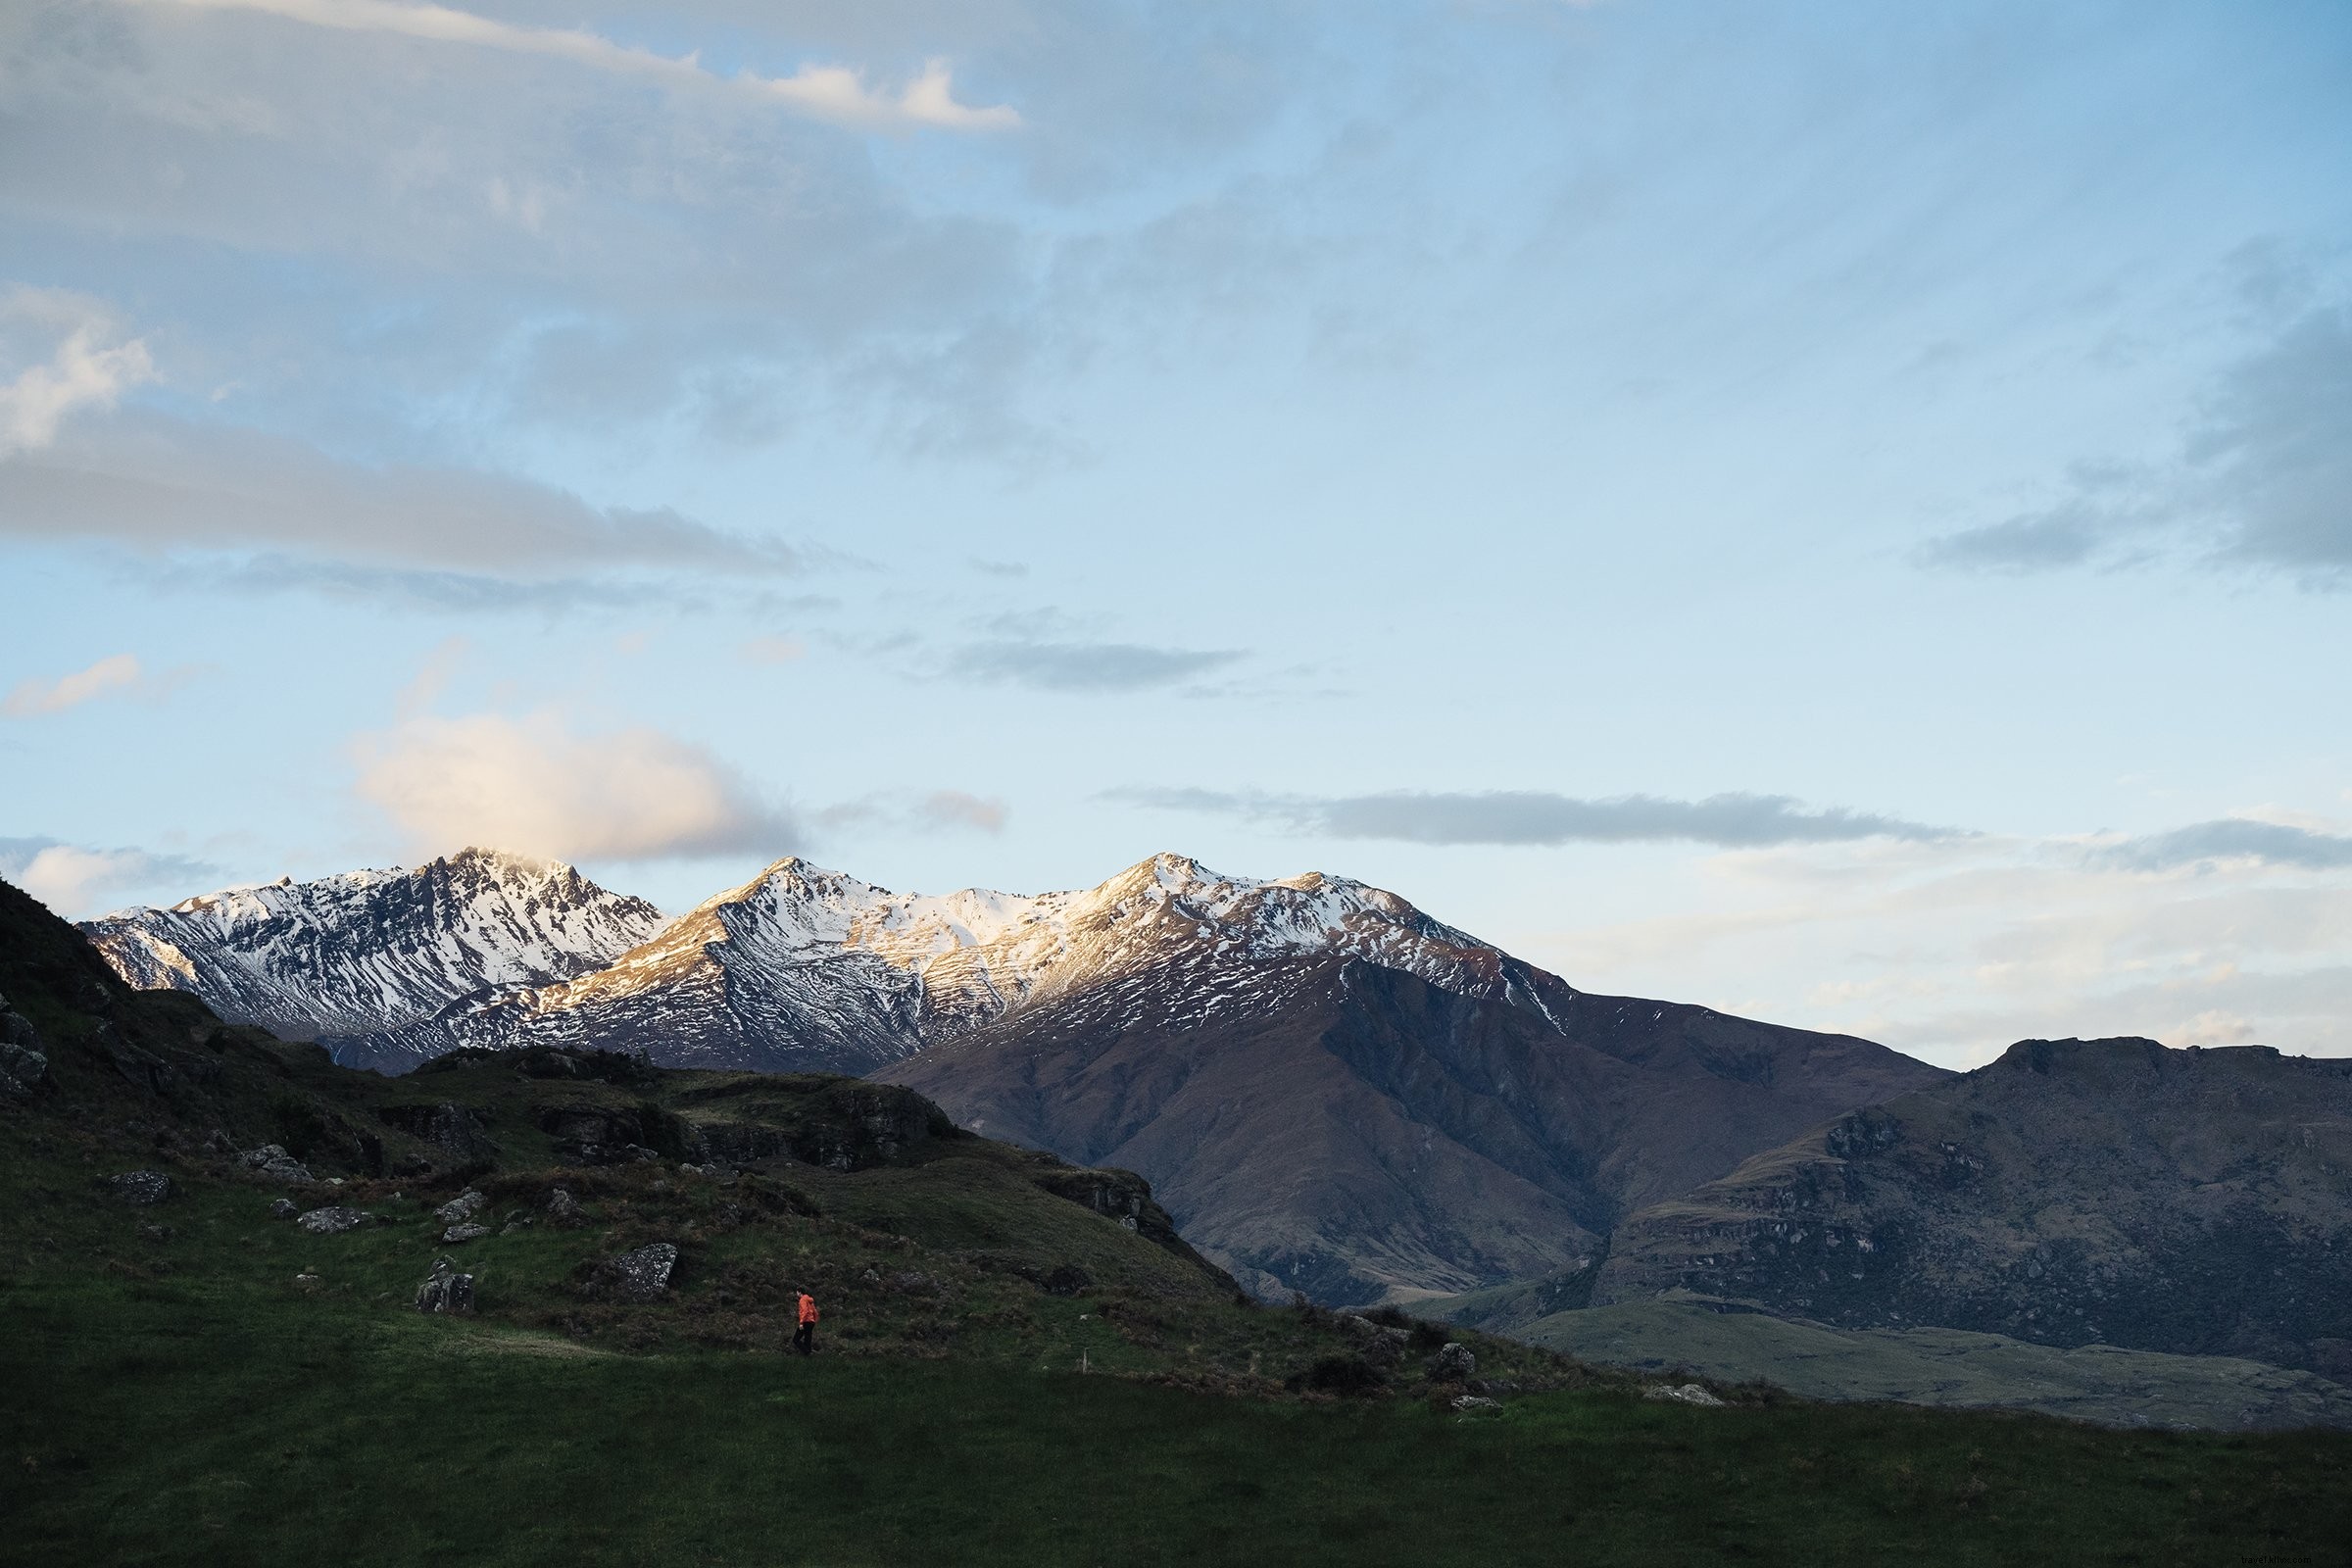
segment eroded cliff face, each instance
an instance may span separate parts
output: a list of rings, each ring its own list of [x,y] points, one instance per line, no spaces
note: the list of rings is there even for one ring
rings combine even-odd
[[[2023,1041],[1985,1069],[1842,1116],[1687,1195],[1638,1212],[1617,1232],[1594,1300],[1623,1303],[1682,1291],[1844,1327],[1937,1326],[1983,1330],[2060,1347],[2098,1343],[2185,1353],[2239,1355],[2352,1374],[2352,1061],[2284,1057],[2266,1048],[2172,1051],[2145,1039]]]

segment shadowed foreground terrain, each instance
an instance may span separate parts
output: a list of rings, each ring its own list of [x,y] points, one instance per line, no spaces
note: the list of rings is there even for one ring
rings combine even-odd
[[[1714,1388],[1721,1404],[1665,1402],[1644,1379],[1434,1324],[1250,1304],[1176,1237],[1139,1180],[959,1135],[911,1092],[831,1078],[657,1072],[620,1057],[553,1054],[463,1058],[400,1081],[343,1071],[316,1050],[222,1026],[191,999],[126,991],[16,890],[0,886],[0,1562],[777,1564],[1608,1561],[1613,1562],[2336,1562],[2352,1530],[2352,1434],[2122,1434],[2038,1418],[1808,1404],[1761,1388]],[[473,1312],[419,1314],[417,1289],[438,1255],[471,1278]],[[800,1285],[827,1308],[817,1358],[780,1354]],[[619,1261],[673,1247],[662,1280],[632,1283]]]

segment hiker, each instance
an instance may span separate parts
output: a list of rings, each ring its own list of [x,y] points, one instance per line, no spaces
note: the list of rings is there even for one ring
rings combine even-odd
[[[814,1337],[819,1315],[812,1296],[803,1289],[798,1298],[797,1327],[792,1344],[801,1355],[808,1356],[813,1353]]]

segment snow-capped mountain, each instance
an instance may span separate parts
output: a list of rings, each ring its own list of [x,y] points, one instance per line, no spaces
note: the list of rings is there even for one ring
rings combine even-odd
[[[454,1007],[505,991],[548,984],[600,966],[656,935],[665,920],[649,903],[600,888],[565,864],[469,848],[414,869],[362,870],[299,884],[289,879],[192,898],[171,907],[121,911],[80,927],[120,975],[134,986],[193,991],[224,1018],[261,1025],[286,1038],[318,1040],[344,1061],[397,1071],[465,1041],[438,1021]]]
[[[1319,873],[1267,882],[1219,875],[1181,856],[1161,854],[1092,889],[1021,897],[975,889],[940,896],[899,894],[789,858],[685,915],[647,945],[591,974],[499,999],[452,1024],[479,1044],[560,1044],[643,1051],[667,1064],[866,1072],[1041,1004],[1106,1022],[1147,1016],[1176,1027],[1236,1011],[1277,1007],[1298,970],[1278,960],[1318,954],[1367,959],[1467,995],[1507,999],[1542,1011],[1541,989],[1561,984],[1425,915],[1395,894]]]

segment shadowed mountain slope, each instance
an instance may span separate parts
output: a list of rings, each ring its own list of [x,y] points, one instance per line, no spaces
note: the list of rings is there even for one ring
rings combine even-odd
[[[1456,1291],[1592,1262],[1603,1237],[1632,1209],[1732,1169],[1747,1152],[1838,1112],[1940,1078],[1940,1071],[1864,1041],[1761,1025],[1702,1008],[1581,995],[1538,970],[1506,995],[1465,996],[1375,962],[1317,956],[1270,960],[1255,986],[1283,1005],[1192,1016],[1103,1010],[1083,999],[1031,1009],[886,1070],[882,1077],[919,1088],[970,1127],[1077,1158],[1109,1160],[1144,1173],[1198,1246],[1261,1293],[1294,1289],[1341,1302]]]
[[[2173,1051],[2149,1040],[2022,1041],[1989,1066],[1849,1114],[1748,1160],[1729,1176],[1637,1213],[1618,1231],[1592,1299],[1598,1304],[1644,1300],[1675,1290],[1845,1328],[1949,1327],[2066,1347],[2102,1344],[2180,1353],[2238,1355],[2343,1376],[2352,1373],[2352,1061],[2287,1057],[2264,1047]]]

